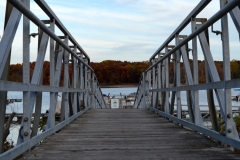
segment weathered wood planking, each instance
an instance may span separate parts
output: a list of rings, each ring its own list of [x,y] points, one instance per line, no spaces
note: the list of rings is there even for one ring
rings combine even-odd
[[[217,142],[212,141],[204,136],[183,128],[170,122],[147,110],[137,110],[133,109],[129,110],[125,109],[92,109],[80,117],[71,124],[67,126],[60,132],[45,139],[43,143],[27,154],[24,158],[27,159],[240,159],[240,155],[236,154],[229,150],[220,146]]]

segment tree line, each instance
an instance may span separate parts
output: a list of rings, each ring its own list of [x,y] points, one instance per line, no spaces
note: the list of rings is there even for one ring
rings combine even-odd
[[[142,72],[146,70],[149,66],[147,61],[140,62],[118,61],[108,60],[100,62],[91,62],[90,65],[94,70],[100,84],[104,85],[127,84],[136,84],[139,82]],[[22,64],[11,64],[9,70],[9,76],[7,80],[17,82],[22,82],[22,75],[23,73],[22,68]],[[42,75],[43,77],[42,81],[43,85],[50,85],[50,62],[46,61],[44,63],[43,71]],[[231,66],[231,79],[235,79],[240,77],[240,61],[232,60],[230,64]],[[198,69],[199,75],[199,82],[204,83],[206,78],[205,69],[205,61],[198,61],[199,71]],[[214,61],[221,80],[223,80],[223,61]],[[174,83],[174,65],[171,61],[169,71],[169,83]],[[181,75],[181,83],[184,84],[186,83],[186,76],[184,67],[182,62],[180,69]],[[35,62],[30,62],[30,76],[32,76],[35,64]],[[69,77],[71,83],[72,75],[72,66],[70,63],[69,68]],[[60,87],[63,83],[63,74],[64,70],[62,66],[60,82]],[[192,62],[190,59],[189,62],[190,66],[192,67]]]
[[[94,70],[97,77],[101,85],[102,84],[110,85],[119,84],[129,84],[138,83],[141,76],[142,72],[148,68],[148,62],[133,62],[123,61],[125,62],[120,61],[106,60],[99,63],[93,62],[91,62],[91,66]]]

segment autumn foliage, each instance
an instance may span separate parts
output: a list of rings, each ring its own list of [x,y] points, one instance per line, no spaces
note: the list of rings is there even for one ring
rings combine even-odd
[[[143,71],[147,69],[148,65],[148,62],[131,62],[123,61],[125,62],[117,61],[113,61],[107,60],[102,62],[98,63],[91,62],[90,66],[93,68],[98,80],[101,84],[115,84],[138,83],[141,75]],[[22,82],[22,64],[11,64],[10,67],[9,81]],[[50,63],[47,61],[44,62],[43,71],[43,77],[42,84],[45,85],[49,85],[50,83]],[[31,62],[30,65],[30,80],[31,78],[34,70],[35,64],[35,62]],[[60,87],[63,83],[64,67],[61,68]],[[69,77],[71,83],[72,77],[72,66],[73,65],[69,64]]]
[[[138,83],[141,76],[142,72],[148,68],[148,62],[131,62],[123,61],[125,62],[119,61],[106,60],[99,63],[91,62],[91,67],[93,68],[98,79],[101,84],[111,84],[109,85],[117,84],[136,83]]]
[[[106,60],[101,62],[91,62],[91,66],[94,70],[100,84],[112,85],[117,84],[137,84],[140,78],[143,71],[147,69],[149,65],[148,62],[135,62]],[[22,68],[22,64],[11,64],[9,72],[9,81],[22,82],[22,75],[23,73]],[[232,60],[230,64],[231,66],[231,78],[233,79],[240,78],[240,61]],[[43,70],[43,79],[42,81],[43,85],[49,85],[50,81],[50,63],[45,60]],[[198,61],[199,71],[198,69],[199,75],[199,82],[204,84],[206,76],[205,69],[205,61]],[[221,80],[223,80],[223,61],[214,61]],[[169,71],[169,83],[173,83],[174,77],[174,66],[171,61]],[[184,84],[186,83],[186,76],[184,66],[181,62],[180,73],[181,71],[181,83]],[[31,78],[33,73],[35,65],[35,62],[30,62],[30,72]],[[69,64],[69,77],[71,83],[72,75],[72,66],[73,65]],[[64,70],[62,66],[61,72],[60,87],[63,83],[63,74]],[[192,62],[190,59],[189,63],[192,68]]]

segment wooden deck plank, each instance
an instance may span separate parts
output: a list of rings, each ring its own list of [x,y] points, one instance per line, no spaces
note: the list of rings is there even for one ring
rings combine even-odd
[[[46,139],[32,151],[25,155],[24,159],[240,159],[240,155],[234,153],[226,148],[221,147],[218,143],[211,140],[206,137],[189,130],[183,128],[170,122],[147,110],[101,109],[92,109],[67,126],[59,132],[51,136]]]

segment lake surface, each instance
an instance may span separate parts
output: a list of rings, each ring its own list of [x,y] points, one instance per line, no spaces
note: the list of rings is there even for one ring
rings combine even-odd
[[[102,88],[102,93],[106,95],[110,94],[110,96],[120,97],[120,92],[123,95],[127,95],[131,93],[133,93],[137,91],[137,88],[135,87],[130,87],[128,88]],[[17,113],[22,113],[23,111],[23,103],[21,102],[16,102],[12,103],[9,103],[11,104],[7,105],[6,113],[12,113],[13,111]],[[41,113],[46,113],[46,110],[49,110],[50,102],[50,93],[48,92],[43,92],[43,96],[42,105]],[[22,92],[8,92],[8,99],[23,99]],[[61,93],[58,94],[61,96]]]
[[[120,97],[120,94],[127,96],[128,95],[131,93],[137,92],[137,87],[130,87],[128,88],[102,88],[102,93],[106,95],[110,94],[110,97],[114,96],[116,97]]]
[[[114,96],[116,97],[120,97],[120,93],[123,95],[128,95],[131,93],[137,92],[137,87],[129,87],[127,88],[102,88],[102,93],[106,95],[110,94],[110,97]],[[23,106],[22,102],[13,102],[15,103],[10,103],[7,107],[6,113],[11,113],[14,111],[17,113],[22,113],[23,111]],[[46,110],[49,110],[50,101],[49,97],[50,93],[48,92],[43,92],[42,108],[41,112],[46,114]],[[205,90],[200,90],[199,93],[199,101],[200,105],[206,105],[208,104],[207,99],[207,95]],[[22,99],[22,92],[8,92],[8,99]],[[182,105],[186,105],[187,104],[186,97],[186,93],[187,92],[183,91],[181,93],[181,99]],[[234,101],[232,101],[232,106],[239,107],[240,107],[240,102]],[[232,95],[238,95],[240,92],[240,91],[235,91],[233,88],[232,91]],[[217,99],[214,93],[215,104],[218,106]],[[62,93],[58,94],[61,95],[61,94]]]

